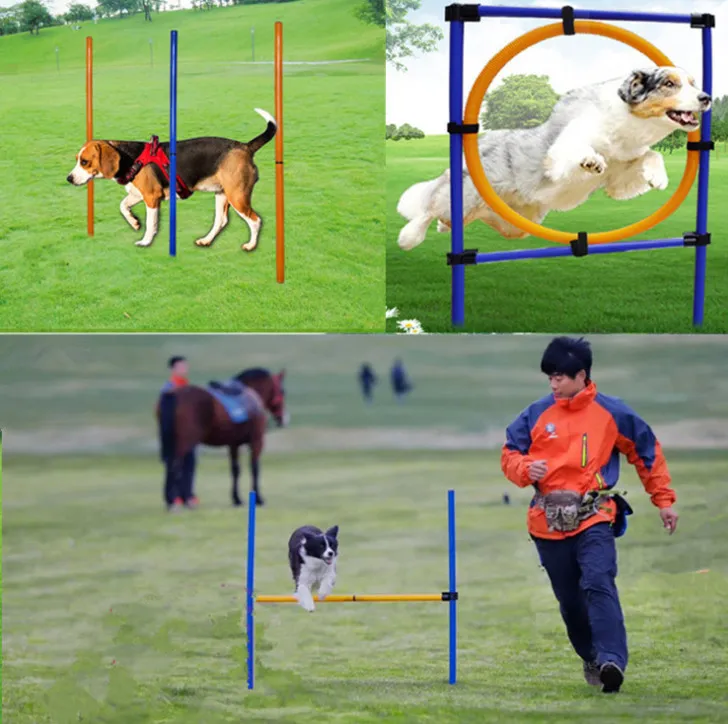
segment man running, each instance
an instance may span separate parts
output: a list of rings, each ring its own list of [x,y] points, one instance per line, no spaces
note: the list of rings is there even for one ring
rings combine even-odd
[[[661,446],[648,424],[621,400],[600,393],[591,379],[592,353],[588,341],[558,336],[547,346],[541,361],[541,371],[548,376],[552,393],[528,406],[508,427],[500,465],[506,477],[519,487],[535,486],[535,493],[527,514],[528,529],[550,581],[572,646],[582,659],[585,680],[608,694],[620,691],[628,658],[626,630],[616,585],[617,563],[615,539],[626,531],[626,516],[633,512],[624,499],[613,491],[619,476],[620,452],[632,464],[670,534],[676,530],[678,516],[673,507],[676,497]]]

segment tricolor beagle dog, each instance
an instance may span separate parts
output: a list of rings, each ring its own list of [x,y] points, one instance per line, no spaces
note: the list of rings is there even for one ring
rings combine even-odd
[[[230,205],[248,225],[251,233],[250,240],[241,247],[250,252],[257,246],[261,220],[251,206],[252,191],[258,179],[258,170],[253,159],[255,153],[275,136],[277,129],[276,120],[263,109],[255,109],[267,122],[266,130],[247,143],[219,137],[202,137],[177,141],[177,197],[185,198],[195,191],[207,191],[215,193],[215,218],[212,228],[205,236],[194,241],[199,246],[209,246],[228,222],[228,210]],[[149,144],[139,141],[92,140],[84,144],[78,152],[76,165],[67,177],[68,182],[77,186],[85,185],[92,179],[112,179],[125,186],[127,195],[120,203],[121,213],[134,230],[141,229],[140,220],[131,212],[131,207],[143,200],[146,207],[146,230],[143,238],[136,242],[137,246],[150,246],[158,230],[159,208],[163,199],[169,199],[170,187],[168,176],[151,158],[167,160],[169,143]],[[150,145],[154,146],[154,153],[149,154]]]

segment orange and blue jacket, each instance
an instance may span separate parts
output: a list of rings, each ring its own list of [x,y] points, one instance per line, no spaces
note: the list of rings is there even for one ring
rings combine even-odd
[[[594,383],[590,382],[587,387],[572,398],[557,399],[551,394],[531,404],[507,427],[505,444],[502,449],[501,466],[506,477],[521,488],[533,485],[543,495],[558,490],[570,490],[583,494],[592,490],[613,488],[619,479],[620,453],[635,467],[641,481],[653,504],[659,508],[670,507],[676,499],[667,465],[660,444],[648,424],[620,399],[599,393]],[[559,539],[578,534],[590,526],[606,521],[613,525],[618,512],[615,500],[607,497],[598,513],[581,522],[577,530],[567,533],[548,530],[544,510],[531,503],[527,516],[528,529],[532,536],[539,538]],[[546,460],[548,473],[535,485],[529,477],[529,465],[536,460]],[[619,536],[625,531],[622,524]]]

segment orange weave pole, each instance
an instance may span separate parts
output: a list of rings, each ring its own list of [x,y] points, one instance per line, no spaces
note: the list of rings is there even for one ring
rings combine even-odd
[[[318,603],[370,602],[432,602],[437,601],[442,602],[446,600],[442,594],[383,594],[361,595],[352,594],[354,595],[329,595],[324,600],[320,600],[318,596],[313,597],[314,601]],[[255,597],[255,603],[298,603],[298,601],[294,596],[286,595],[261,595]]]
[[[87,142],[91,141],[93,137],[93,46],[91,37],[86,37],[86,138]],[[92,179],[87,183],[87,232],[89,236],[94,236],[94,184]]]
[[[283,51],[282,22],[275,22],[275,31],[274,73],[275,77],[275,113],[277,125],[277,132],[275,138],[276,190],[276,274],[278,283],[284,283],[285,252],[284,247],[284,193],[283,138],[283,61],[282,57]]]

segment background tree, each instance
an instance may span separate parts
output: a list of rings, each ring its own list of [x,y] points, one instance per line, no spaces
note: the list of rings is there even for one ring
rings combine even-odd
[[[363,0],[356,10],[356,15],[365,22],[386,28],[386,58],[397,70],[406,71],[406,66],[400,62],[402,58],[413,56],[416,50],[424,53],[434,51],[438,43],[444,36],[440,28],[427,23],[417,25],[407,20],[406,16],[409,11],[419,9],[422,0]]]
[[[671,155],[675,149],[686,147],[687,137],[684,131],[676,130],[653,146],[657,151],[668,151]]]
[[[403,140],[408,140],[420,138],[424,138],[426,134],[421,130],[406,123],[399,127],[394,124],[387,125],[387,137],[394,141]]]
[[[0,8],[0,36],[15,34],[21,32],[22,25],[20,19],[19,7],[18,5],[7,8]]]
[[[391,139],[396,130],[396,124],[388,124],[386,125],[385,134],[385,139]]]
[[[498,129],[519,129],[532,128],[542,124],[547,120],[559,96],[551,86],[547,75],[516,74],[505,77],[499,87],[487,93],[481,115],[481,122],[484,128],[493,130]]]
[[[92,9],[85,5],[78,3],[73,3],[68,8],[64,16],[66,21],[72,23],[93,20],[94,14]]]
[[[28,30],[30,34],[34,34],[38,35],[39,31],[42,26],[49,26],[54,24],[53,18],[44,4],[38,0],[25,0],[20,6],[20,21],[23,30]]]

